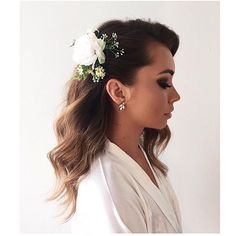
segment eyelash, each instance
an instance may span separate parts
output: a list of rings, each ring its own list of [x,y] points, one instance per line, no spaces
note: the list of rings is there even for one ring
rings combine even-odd
[[[166,89],[167,87],[171,87],[173,86],[169,85],[165,82],[161,82],[163,81],[157,83],[164,89]]]

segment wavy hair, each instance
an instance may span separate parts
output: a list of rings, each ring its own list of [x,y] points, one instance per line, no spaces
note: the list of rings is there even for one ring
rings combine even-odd
[[[120,47],[125,49],[125,54],[117,58],[110,52],[105,52],[106,60],[103,65],[106,72],[105,77],[97,83],[93,82],[90,74],[86,80],[75,80],[76,67],[74,70],[71,78],[66,85],[66,94],[63,106],[58,116],[54,122],[54,129],[57,139],[57,145],[47,154],[55,172],[56,180],[56,187],[53,193],[47,200],[58,200],[64,197],[63,205],[65,210],[69,211],[64,220],[67,221],[72,217],[76,210],[77,189],[82,178],[90,170],[90,166],[99,154],[104,151],[108,133],[113,116],[112,100],[106,90],[106,83],[112,77],[114,77],[125,85],[133,85],[135,82],[135,75],[137,70],[142,67],[153,62],[149,55],[149,51],[148,47],[151,42],[158,42],[166,46],[174,57],[179,45],[179,36],[172,30],[166,26],[158,22],[147,21],[139,19],[125,21],[119,20],[113,20],[107,21],[98,27],[98,38],[104,33],[111,37],[112,32],[116,32],[119,42]],[[146,152],[150,162],[154,165],[166,176],[169,168],[157,158],[165,149],[170,139],[171,135],[168,125],[162,129],[144,128],[141,138],[141,144]]]

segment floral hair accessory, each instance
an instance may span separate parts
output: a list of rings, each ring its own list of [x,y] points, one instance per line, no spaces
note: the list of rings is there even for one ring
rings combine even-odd
[[[112,52],[115,56],[116,59],[120,55],[124,55],[124,49],[118,50],[119,42],[117,42],[117,34],[112,32],[112,37],[110,38],[104,33],[99,39],[96,35],[95,32],[100,30],[94,30],[88,29],[86,34],[83,35],[77,39],[74,39],[72,44],[70,47],[74,46],[73,59],[78,65],[76,69],[76,74],[75,79],[81,80],[82,79],[86,79],[89,73],[93,76],[93,82],[99,82],[99,80],[104,78],[105,74],[105,70],[101,64],[104,64],[106,58],[103,50],[108,50]]]

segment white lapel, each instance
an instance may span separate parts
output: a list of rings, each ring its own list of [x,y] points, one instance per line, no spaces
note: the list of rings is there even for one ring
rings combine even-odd
[[[157,195],[159,197],[153,200],[158,204],[162,211],[176,231],[176,232],[180,232],[179,224],[175,214],[174,211],[173,207],[169,201],[167,200],[162,191],[167,191],[162,188],[165,188],[163,181],[164,175],[159,174],[160,171],[156,172],[154,170],[144,150],[141,145],[139,145],[150,167],[155,178],[157,183],[161,186],[158,187],[161,189],[159,189],[150,181],[154,186],[154,190],[152,191],[155,191],[153,195],[151,196],[155,196],[155,192],[158,192],[156,193]],[[150,179],[149,176],[148,178]],[[160,206],[162,205],[163,207]],[[160,196],[160,200],[159,198]]]
[[[108,138],[107,143],[107,151],[110,152],[122,161],[127,168],[131,174],[138,182],[148,193],[159,207],[168,220],[171,225],[172,225],[176,232],[179,232],[179,229],[176,217],[174,214],[173,210],[166,198],[165,198],[160,190],[154,184],[146,173],[136,161],[134,160],[125,152],[117,145],[114,143],[112,143]],[[142,150],[155,178],[156,178],[156,174],[155,174],[151,165],[150,164],[146,154],[140,144],[141,151]],[[159,183],[161,182],[157,179],[155,180]]]

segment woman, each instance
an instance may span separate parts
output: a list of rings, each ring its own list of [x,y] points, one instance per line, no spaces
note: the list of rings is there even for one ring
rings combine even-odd
[[[157,158],[166,147],[170,139],[171,135],[167,122],[174,108],[173,104],[181,98],[172,84],[175,67],[173,58],[179,46],[179,36],[163,24],[138,19],[127,21],[115,20],[107,21],[95,30],[88,30],[86,34],[73,42],[74,51],[73,58],[77,65],[70,81],[64,108],[56,121],[55,126],[58,144],[48,155],[54,168],[58,181],[57,189],[50,199],[65,198],[65,209],[70,210],[66,220],[71,219],[73,233],[172,233],[182,232],[180,209],[173,189],[167,175],[168,167]]]

